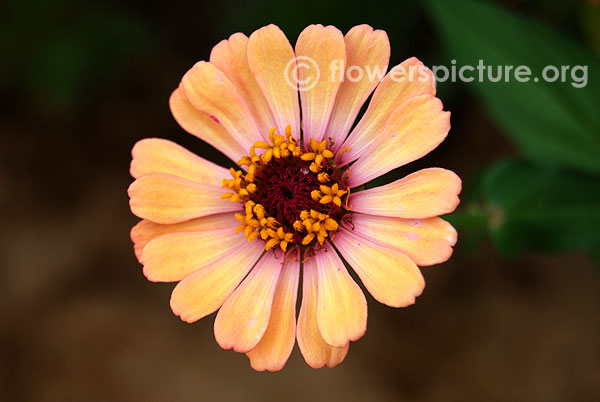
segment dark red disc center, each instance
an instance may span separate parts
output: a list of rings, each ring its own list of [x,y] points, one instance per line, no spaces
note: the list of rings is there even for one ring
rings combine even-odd
[[[319,183],[316,175],[309,170],[309,163],[297,158],[291,159],[275,159],[266,166],[259,168],[255,174],[255,181],[258,191],[250,197],[253,201],[264,206],[269,216],[275,217],[288,232],[292,231],[293,223],[299,219],[300,213],[304,210],[319,209],[319,203],[311,199],[311,191],[319,188]]]

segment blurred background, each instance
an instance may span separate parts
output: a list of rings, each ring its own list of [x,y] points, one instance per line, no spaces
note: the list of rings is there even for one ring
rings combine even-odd
[[[600,5],[595,0],[399,1],[385,5],[355,0],[287,2],[276,1],[156,2],[9,0],[0,4],[0,97],[0,204],[3,216],[0,237],[0,400],[11,401],[516,401],[600,401],[600,93],[599,89]],[[173,285],[147,282],[134,255],[128,231],[138,221],[128,210],[130,148],[144,137],[168,138],[213,161],[228,164],[225,157],[180,128],[169,113],[168,98],[184,73],[197,61],[209,58],[211,47],[234,32],[250,33],[269,22],[281,26],[293,45],[301,29],[312,23],[332,24],[344,31],[362,22],[387,31],[392,45],[391,66],[415,55],[427,65],[474,64],[529,65],[536,73],[545,65],[589,65],[588,86],[576,89],[569,83],[441,83],[437,94],[452,113],[452,129],[447,140],[426,158],[386,175],[377,185],[422,167],[439,166],[454,170],[463,178],[462,204],[448,219],[459,229],[459,242],[449,263],[423,269],[428,288],[412,307],[396,310],[370,300],[367,335],[352,345],[346,361],[335,369],[311,370],[296,347],[284,371],[274,374],[253,372],[245,356],[220,349],[212,336],[213,315],[190,326],[171,314],[168,302]]]

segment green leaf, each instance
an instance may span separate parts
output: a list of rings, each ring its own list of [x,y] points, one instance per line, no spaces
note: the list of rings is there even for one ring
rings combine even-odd
[[[527,162],[508,160],[494,165],[484,174],[482,194],[489,206],[491,214],[489,227],[492,238],[502,253],[509,256],[514,256],[524,249],[531,249],[543,251],[561,251],[584,250],[597,255],[600,250],[600,180],[596,177],[574,172],[567,172],[551,168],[536,167]]]
[[[488,70],[484,71],[483,80],[479,83],[479,73],[476,69],[473,75],[476,79],[466,85],[480,97],[493,117],[512,140],[528,158],[546,165],[560,165],[596,173],[600,172],[600,89],[600,63],[597,57],[570,40],[540,25],[483,2],[464,0],[427,0],[428,8],[451,57],[457,60],[457,68],[466,65],[476,66],[481,58],[485,66],[493,66],[493,76],[497,75],[497,66],[514,66],[525,65],[531,68],[532,75],[529,82],[518,82],[512,74],[510,81],[491,82],[488,78]],[[542,71],[546,65],[571,66],[565,73],[566,82],[547,82],[543,80]],[[587,85],[581,88],[574,87],[584,84],[584,67],[574,69],[574,66],[587,66]]]

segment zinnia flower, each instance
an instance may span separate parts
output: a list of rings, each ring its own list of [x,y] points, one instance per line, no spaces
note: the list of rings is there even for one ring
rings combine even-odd
[[[193,322],[218,310],[214,325],[215,338],[222,348],[246,353],[254,370],[281,370],[290,355],[296,340],[306,361],[311,367],[336,366],[347,356],[350,341],[358,340],[366,331],[367,304],[363,291],[347,271],[345,261],[376,300],[392,307],[412,305],[425,286],[419,267],[446,262],[456,241],[456,231],[440,217],[456,208],[462,181],[453,173],[440,168],[423,169],[387,185],[364,190],[364,183],[425,155],[443,141],[450,129],[449,116],[436,96],[433,75],[415,58],[408,59],[380,79],[374,79],[367,72],[387,69],[391,49],[386,33],[363,24],[352,28],[345,36],[333,26],[310,25],[300,34],[294,50],[279,27],[269,25],[254,32],[249,38],[239,32],[213,47],[209,62],[200,61],[187,72],[169,100],[174,117],[185,130],[215,147],[238,164],[236,168],[225,169],[197,156],[168,140],[143,139],[134,146],[131,173],[135,180],[128,190],[132,212],[142,219],[130,233],[145,275],[150,281],[177,282],[170,301],[173,312],[187,322]],[[352,125],[373,90],[369,106],[356,126]],[[302,299],[297,319],[297,294],[302,271]],[[311,83],[305,88],[290,84],[290,77],[297,83]],[[357,80],[356,68],[363,68],[364,75]],[[295,60],[307,60],[314,64],[309,67]],[[351,80],[344,75],[355,65]],[[332,66],[342,67],[339,75]],[[410,71],[421,73],[410,78]]]

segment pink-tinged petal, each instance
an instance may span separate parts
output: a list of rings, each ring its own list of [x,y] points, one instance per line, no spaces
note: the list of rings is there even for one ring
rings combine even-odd
[[[157,223],[166,224],[177,223],[204,216],[231,211],[239,211],[240,205],[220,198],[224,192],[222,188],[202,184],[172,175],[160,173],[151,173],[143,176],[134,181],[128,189],[131,211],[137,216],[143,219],[147,219]]]
[[[130,236],[134,244],[134,250],[137,258],[141,260],[142,252],[148,242],[164,234],[173,233],[207,231],[219,230],[231,225],[234,220],[233,214],[229,213],[212,215],[175,224],[158,224],[144,219],[137,223],[130,232]]]
[[[291,125],[293,135],[298,139],[300,134],[300,117],[297,88],[293,84],[292,74],[295,64],[295,56],[292,47],[282,31],[276,26],[272,24],[255,31],[249,38],[247,50],[248,62],[251,70],[269,105],[279,133],[283,134],[286,126]]]
[[[267,133],[261,133],[252,115],[241,96],[233,84],[222,71],[217,68],[210,62],[200,61],[193,66],[183,77],[181,85],[190,104],[197,109],[207,114],[226,129],[231,136],[247,151],[256,141],[264,139]]]
[[[425,285],[423,277],[419,269],[409,257],[396,251],[365,239],[342,227],[337,233],[333,241],[334,244],[344,258],[356,272],[367,289],[376,300],[391,307],[405,307],[414,303],[416,297],[420,295]]]
[[[423,94],[436,95],[434,76],[431,71],[427,68],[417,59],[413,57],[392,68],[374,92],[366,112],[340,149],[349,148],[341,157],[341,162],[345,164],[354,161],[363,155],[371,144],[381,135],[387,122],[392,114],[399,106],[412,97]]]
[[[409,219],[422,219],[446,214],[455,210],[459,203],[458,195],[461,190],[461,180],[454,172],[441,168],[429,168],[418,171],[392,183],[352,194],[350,198],[351,211],[374,215],[385,216]]]
[[[368,25],[363,24],[352,28],[344,37],[347,58],[346,67],[346,75],[337,95],[335,106],[331,116],[325,138],[330,138],[333,143],[332,151],[336,152],[344,141],[350,130],[361,108],[371,93],[384,77],[388,66],[390,54],[390,46],[387,34],[381,30],[374,30]]]
[[[344,226],[349,229],[353,229],[355,234],[408,255],[418,266],[429,266],[447,261],[450,257],[457,240],[457,234],[454,228],[448,223],[440,218],[434,218],[419,220],[408,220],[359,214],[352,214],[352,223]]]
[[[238,141],[228,133],[226,129],[207,114],[196,109],[190,104],[185,95],[183,89],[179,88],[172,93],[169,102],[171,111],[175,119],[184,130],[206,142],[214,147],[234,161],[238,161],[242,157],[247,154],[249,148],[244,148]]]
[[[221,186],[222,180],[230,175],[228,170],[204,159],[196,155],[182,147],[170,141],[156,138],[150,138],[138,141],[132,149],[132,154],[133,158],[131,163],[130,172],[134,178],[138,178],[146,174],[153,173],[163,173],[170,174],[200,183],[215,186]]]
[[[283,261],[283,253],[279,259],[271,253],[266,253],[260,260],[248,276],[225,302],[218,313],[214,325],[215,339],[224,350],[232,348],[237,352],[246,353],[255,347],[264,335],[269,323],[271,315],[272,305]]]
[[[297,72],[302,112],[302,126],[305,143],[311,138],[319,141],[323,139],[341,82],[344,74],[346,62],[346,53],[343,33],[333,26],[324,27],[319,24],[306,27],[301,33],[298,38],[295,49],[297,60]],[[334,65],[338,66],[337,73],[331,69]]]
[[[440,100],[432,95],[426,94],[412,97],[396,109],[392,114],[380,136],[371,145],[367,151],[351,168],[351,173],[348,183],[349,187],[355,187],[397,168],[422,157],[438,146],[446,137],[450,128],[450,112],[443,112],[443,106]]]
[[[247,53],[248,37],[241,33],[237,33],[230,36],[228,40],[224,40],[217,44],[212,50],[210,56],[210,62],[223,72],[235,86],[254,118],[261,133],[268,133],[270,128],[275,127],[275,123],[268,104],[249,67]]]
[[[313,257],[316,261],[318,276],[317,320],[319,329],[325,342],[332,346],[343,347],[350,341],[354,341],[360,338],[366,330],[367,316],[367,303],[363,292],[350,276],[334,248],[326,242],[323,250]]]
[[[299,314],[297,332],[297,336],[299,348],[307,364],[313,368],[330,367],[334,367],[343,361],[348,352],[349,346],[349,342],[344,346],[339,348],[331,346],[324,341],[319,330],[317,319],[318,289],[318,275],[315,257],[311,257],[304,263],[303,272],[303,285],[302,302]]]
[[[198,270],[229,257],[233,253],[247,242],[244,236],[236,235],[234,231],[236,225],[233,221],[227,227],[212,231],[188,232],[171,233],[160,236],[150,241],[145,247],[142,254],[141,262],[144,266],[143,273],[150,281],[159,282],[171,282],[181,280]]]
[[[295,342],[296,324],[296,305],[298,290],[299,268],[299,262],[290,260],[283,266],[273,301],[269,323],[266,332],[260,341],[248,354],[252,368],[258,371],[277,371],[282,369],[290,356]]]
[[[251,269],[264,251],[264,246],[261,242],[247,242],[233,253],[208,267],[197,271],[180,282],[173,291],[170,302],[173,312],[186,322],[194,322],[214,312],[219,309]]]

